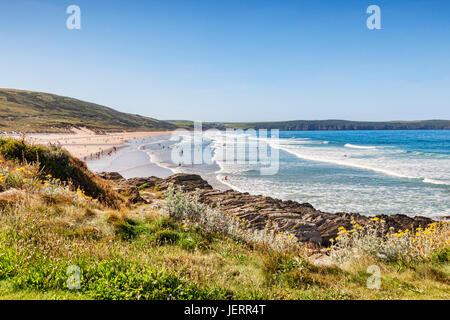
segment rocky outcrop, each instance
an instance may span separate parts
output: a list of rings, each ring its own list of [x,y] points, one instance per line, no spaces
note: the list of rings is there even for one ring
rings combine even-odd
[[[121,175],[117,172],[102,172],[97,174],[98,176],[106,180],[120,180],[124,179],[122,175]]]
[[[190,192],[196,190],[211,190],[212,188],[209,184],[198,175],[192,174],[180,174],[182,173],[172,175],[164,179],[156,178],[158,177],[134,178],[128,179],[123,182],[125,184],[139,187],[144,186],[153,188],[157,187],[159,190],[163,190],[167,189],[169,185],[173,184],[171,185],[182,187],[185,191]]]
[[[141,202],[146,203],[147,201],[143,199],[140,195],[139,190],[137,187],[133,186],[131,186],[129,190],[130,197],[128,199],[127,203],[130,204],[143,203]]]
[[[0,208],[4,208],[5,206],[12,205],[16,203],[22,199],[24,199],[27,197],[27,193],[23,190],[13,188],[2,192],[0,192]]]
[[[176,174],[164,179],[154,177],[129,179],[123,181],[124,184],[138,187],[143,186],[165,190],[171,184],[181,188],[188,193],[195,194],[201,203],[215,207],[220,206],[221,211],[246,219],[253,228],[262,229],[269,223],[277,231],[285,231],[293,234],[302,242],[312,242],[324,246],[329,244],[329,239],[337,236],[339,226],[343,226],[349,230],[352,226],[351,221],[354,220],[362,225],[368,224],[371,218],[357,213],[330,213],[317,210],[309,203],[300,203],[293,201],[285,201],[261,195],[252,195],[231,190],[225,191],[215,190],[204,180],[199,175],[187,174]],[[396,231],[400,229],[410,229],[425,226],[434,220],[424,217],[412,217],[398,214],[389,216],[381,215],[377,217],[386,221],[386,226]]]
[[[123,184],[139,187],[143,186],[147,187],[152,188],[156,187],[159,184],[163,183],[163,179],[161,179],[153,176],[151,177],[145,177],[131,178],[123,181]]]
[[[275,227],[277,231],[286,231],[292,233],[301,241],[312,242],[322,245],[328,245],[330,239],[336,237],[340,226],[344,226],[347,230],[352,228],[351,220],[353,220],[362,225],[367,225],[372,217],[364,216],[357,213],[330,213],[317,210],[309,203],[298,203],[294,201],[284,201],[265,196],[253,195],[232,191],[221,192],[216,190],[210,191],[198,191],[200,202],[210,205],[219,204],[222,210],[245,219],[255,228],[263,228],[270,221]],[[392,228],[396,231],[399,229],[410,229],[429,224],[433,220],[423,217],[410,217],[403,215],[395,215],[389,216],[383,215],[378,217],[386,221],[387,228]]]

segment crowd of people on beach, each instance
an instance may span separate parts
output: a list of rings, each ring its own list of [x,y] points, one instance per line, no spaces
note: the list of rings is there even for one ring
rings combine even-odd
[[[110,156],[114,153],[117,152],[117,147],[113,146],[109,151],[103,150],[103,149],[95,153],[90,153],[90,155],[89,156],[85,156],[83,157],[83,161],[92,160],[97,160],[101,158],[105,155]]]

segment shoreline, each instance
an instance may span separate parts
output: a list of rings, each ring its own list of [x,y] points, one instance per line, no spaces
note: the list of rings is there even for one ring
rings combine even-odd
[[[152,176],[164,179],[174,174],[181,173],[199,175],[215,189],[223,191],[231,190],[243,193],[249,192],[236,186],[229,181],[224,179],[223,169],[217,161],[209,165],[186,165],[173,163],[171,156],[176,148],[176,141],[170,140],[172,131],[144,132],[130,132],[95,134],[87,130],[79,130],[71,134],[31,134],[25,138],[40,144],[58,143],[76,157],[85,161],[91,171],[98,173],[103,172],[118,172],[126,178],[144,178]],[[91,150],[102,154],[91,159],[82,158],[91,155],[86,152]],[[448,219],[447,215],[426,215],[436,220]],[[338,212],[343,211],[318,206],[330,212]],[[354,210],[354,212],[363,212],[368,215],[379,213],[375,212],[369,212]],[[263,194],[250,191],[250,194]],[[400,210],[392,213],[404,213]],[[287,200],[283,197],[278,196],[277,198]],[[114,148],[115,152],[109,153]],[[270,194],[264,195],[275,196]],[[410,216],[416,215],[406,214]]]
[[[73,128],[71,133],[33,133],[25,135],[25,141],[32,144],[38,144],[42,145],[57,144],[69,151],[73,156],[85,161],[89,157],[93,157],[99,153],[103,155],[122,148],[127,141],[138,139],[144,139],[149,137],[167,135],[173,131],[148,131],[126,132],[114,132],[102,134],[98,134],[90,130],[83,128],[81,129]],[[14,138],[18,138],[18,135],[5,135]]]
[[[208,166],[203,166],[177,165],[171,161],[172,146],[176,143],[170,140],[170,132],[166,132],[162,134],[155,135],[141,139],[132,139],[122,144],[117,152],[110,156],[103,156],[93,159],[87,159],[86,163],[89,169],[97,173],[104,172],[118,172],[126,178],[144,178],[152,176],[159,178],[166,178],[174,174],[180,173],[191,174],[198,174],[215,188],[223,191],[228,190],[240,191],[237,188],[218,178],[218,174],[223,170],[216,162],[212,165]]]
[[[138,140],[130,141],[124,145],[124,150],[119,151],[117,155],[110,161],[97,160],[88,162],[88,166],[92,171],[99,172],[107,171],[112,172],[119,172],[126,178],[142,178],[153,176],[160,178],[166,178],[176,173],[195,174],[200,176],[210,184],[215,189],[223,191],[231,190],[243,193],[249,192],[250,194],[271,196],[280,199],[287,200],[312,202],[317,207],[329,212],[360,212],[365,215],[371,215],[382,214],[378,212],[370,210],[370,206],[361,210],[353,209],[349,209],[329,208],[334,206],[333,202],[327,204],[323,206],[314,202],[314,199],[306,200],[291,199],[270,193],[258,192],[248,188],[242,188],[239,183],[236,187],[233,182],[233,175],[226,180],[223,178],[226,174],[218,162],[208,165],[180,165],[173,162],[171,156],[176,149],[177,142],[169,139],[169,135],[164,136],[151,137],[142,141]],[[420,216],[420,213],[416,214],[406,213],[401,210],[395,210],[393,206],[388,214],[405,214],[409,216]],[[440,214],[427,215],[427,216],[438,220],[446,216],[445,211]]]

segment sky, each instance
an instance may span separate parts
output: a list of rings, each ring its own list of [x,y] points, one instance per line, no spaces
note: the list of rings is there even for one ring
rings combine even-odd
[[[0,87],[48,92],[105,105],[121,111],[163,119],[179,119],[231,122],[336,119],[382,121],[393,120],[450,119],[450,0],[311,0],[307,1],[275,0],[148,0],[144,1],[130,0],[0,0]],[[79,5],[81,12],[81,30],[68,30],[66,8],[71,5]],[[366,11],[369,5],[378,5],[381,10],[381,29],[369,30],[365,22],[370,15]]]

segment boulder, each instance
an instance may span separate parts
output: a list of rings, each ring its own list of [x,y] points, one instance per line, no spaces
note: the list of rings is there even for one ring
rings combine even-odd
[[[120,180],[124,179],[122,175],[117,172],[102,172],[97,174],[98,176],[106,180]]]
[[[129,190],[130,197],[128,199],[128,204],[134,204],[143,202],[146,203],[147,201],[140,196],[139,190],[137,187],[133,186],[131,186]]]
[[[165,190],[171,185],[182,188],[186,192],[197,190],[211,190],[212,188],[209,184],[198,175],[192,174],[179,174],[175,174],[164,179],[158,178],[153,176],[151,177],[139,178],[133,178],[125,180],[124,184],[138,187],[143,186],[152,188],[157,187],[161,190]]]
[[[128,179],[123,182],[124,184],[139,187],[144,186],[144,185],[151,188],[155,187],[156,185],[162,183],[163,179],[158,178],[153,176],[149,177],[142,177],[132,178]]]

